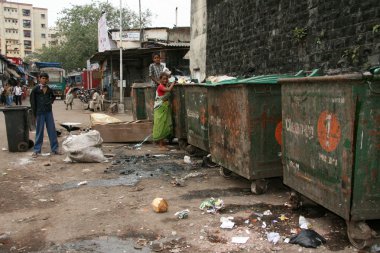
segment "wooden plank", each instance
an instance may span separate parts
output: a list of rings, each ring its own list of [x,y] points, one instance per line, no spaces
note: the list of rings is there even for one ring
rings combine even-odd
[[[144,140],[148,136],[152,134],[153,123],[150,121],[138,121],[136,122],[130,122],[116,123],[101,125],[93,125],[91,129],[99,131],[100,134],[104,142],[120,143],[133,142],[140,142]]]

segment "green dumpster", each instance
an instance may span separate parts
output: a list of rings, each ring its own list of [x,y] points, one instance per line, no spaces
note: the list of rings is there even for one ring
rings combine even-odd
[[[187,129],[186,125],[187,121],[185,105],[185,93],[184,89],[185,89],[184,85],[176,84],[173,88],[171,95],[172,116],[173,124],[173,129],[174,137],[178,138],[180,142],[185,142],[187,138]]]
[[[150,86],[144,88],[145,100],[145,104],[147,119],[153,121],[154,117],[154,104],[156,93],[156,87],[152,87]]]
[[[281,149],[281,87],[277,82],[278,78],[295,77],[284,75],[268,75],[266,76],[256,76],[251,78],[240,80],[231,80],[209,85],[208,92],[208,124],[210,153],[213,161],[221,166],[221,174],[226,177],[233,172],[247,179],[252,180],[251,189],[253,193],[260,194],[266,191],[267,187],[267,182],[263,179],[268,178],[282,176]]]
[[[208,124],[208,111],[207,92],[208,88],[203,84],[188,84],[184,86],[185,99],[185,103],[187,122],[187,140],[189,144],[207,152],[209,151]]]
[[[146,87],[150,87],[148,83],[134,83],[132,86],[132,109],[133,119],[136,120],[142,120],[147,119],[146,109],[145,100],[145,91]]]
[[[346,220],[348,236],[352,244],[358,248],[363,248],[370,243],[372,236],[370,227],[362,221],[376,219],[380,219],[380,79],[375,75],[350,74],[346,75],[330,76],[280,80],[282,87],[283,152],[284,174],[284,183],[293,189],[335,213]]]

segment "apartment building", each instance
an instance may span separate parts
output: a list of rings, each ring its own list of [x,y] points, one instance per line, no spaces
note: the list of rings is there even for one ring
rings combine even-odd
[[[17,57],[22,58],[43,47],[48,45],[48,10],[45,8],[41,8],[35,7],[31,4],[7,1],[8,0],[0,0],[0,53],[9,57]]]

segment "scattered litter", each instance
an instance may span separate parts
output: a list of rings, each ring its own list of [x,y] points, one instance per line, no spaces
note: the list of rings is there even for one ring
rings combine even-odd
[[[218,166],[217,164],[212,162],[211,155],[210,153],[209,155],[208,155],[204,157],[203,158],[202,163],[202,167],[211,168],[217,167]]]
[[[88,183],[88,181],[82,181],[77,184],[78,186],[87,185]]]
[[[43,166],[51,166],[51,162],[49,161],[45,162],[44,161]]]
[[[250,220],[245,220],[244,222],[245,224],[249,224],[250,222]]]
[[[148,241],[146,239],[140,238],[135,242],[134,247],[136,249],[141,249],[145,247],[147,245]]]
[[[177,234],[177,232],[176,231],[172,231],[171,235],[172,233],[172,236],[176,236]]]
[[[168,208],[168,204],[166,200],[162,198],[155,198],[152,202],[152,207],[155,212],[160,213],[167,212]]]
[[[248,234],[251,234],[249,230],[247,229],[244,231]]]
[[[2,176],[6,176],[8,173],[4,172],[3,174],[2,172]]]
[[[266,222],[265,221],[263,222],[261,227],[265,229],[267,226]]]
[[[193,163],[191,161],[191,160],[190,156],[185,155],[184,158],[184,163],[189,164]]]
[[[281,215],[280,217],[277,217],[282,221],[288,220],[289,218],[282,214]]]
[[[203,210],[207,209],[205,210],[209,213],[215,213],[220,210],[224,208],[224,203],[222,199],[219,199],[211,198],[207,200],[204,200],[201,204],[199,208],[202,210]]]
[[[278,244],[276,243],[280,240],[280,236],[279,233],[273,232],[271,232],[267,234],[267,237],[268,241],[273,243],[274,244]]]
[[[174,214],[177,218],[181,219],[185,219],[188,218],[189,212],[190,212],[189,209],[184,209],[186,210],[179,211]]]
[[[37,199],[41,202],[47,202],[49,200],[45,199]]]
[[[221,223],[220,228],[227,229],[232,229],[234,227],[235,223],[236,222],[231,221],[235,218],[233,217],[221,217],[220,220]]]
[[[248,241],[249,237],[232,237],[232,241],[230,242],[240,244],[244,244]]]
[[[371,248],[370,252],[373,253],[380,252],[380,244],[374,244]]]
[[[3,151],[8,151],[8,149],[3,147],[2,150]]]
[[[284,243],[289,243],[290,239],[291,238],[286,238],[284,241]]]
[[[184,180],[180,178],[174,178],[171,182],[172,185],[175,186],[184,187],[186,185]]]
[[[299,227],[303,229],[310,229],[312,227],[310,222],[303,216],[301,215],[299,218]]]
[[[161,154],[157,154],[152,156],[157,158],[161,157],[166,157],[170,155]]]
[[[269,210],[267,210],[263,212],[263,215],[268,216],[273,215],[271,211]]]
[[[89,169],[83,169],[82,172],[85,173],[91,172],[91,170]]]
[[[42,153],[41,156],[45,157],[50,156],[50,153]]]
[[[205,173],[199,172],[193,172],[191,173],[190,173],[183,177],[182,179],[185,180],[189,178],[193,178],[198,177],[205,176]]]
[[[301,231],[297,228],[293,228],[290,230],[291,234],[297,234]]]
[[[131,147],[138,150],[140,150],[142,146],[151,136],[150,134],[149,136],[148,136],[140,143],[136,144],[133,146]]]
[[[289,243],[293,244],[297,244],[303,247],[310,248],[316,248],[322,244],[326,243],[326,239],[313,230],[309,229],[302,229],[302,230],[299,234],[292,237],[290,239]]]

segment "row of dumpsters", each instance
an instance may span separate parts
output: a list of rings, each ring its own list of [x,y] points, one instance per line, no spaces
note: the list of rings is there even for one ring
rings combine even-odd
[[[172,91],[171,98],[174,137],[195,147],[210,153],[213,161],[221,167],[221,174],[227,176],[233,172],[251,181],[251,189],[253,193],[264,194],[268,186],[267,178],[282,177],[285,185],[333,212],[347,221],[347,230],[350,241],[356,248],[364,248],[380,238],[367,221],[380,219],[380,68],[374,68],[367,72],[330,76],[318,76],[317,71],[310,75],[302,71],[294,75],[274,75],[256,76],[245,79],[236,79],[215,83],[176,85]],[[148,119],[153,120],[153,108],[155,89],[147,85],[135,84],[132,89],[133,113],[135,120]]]

